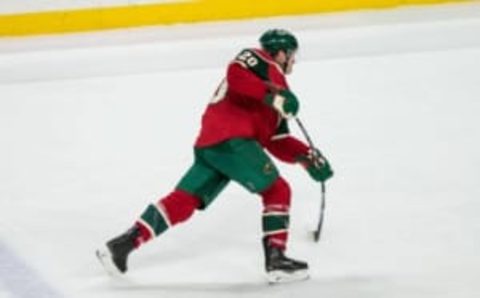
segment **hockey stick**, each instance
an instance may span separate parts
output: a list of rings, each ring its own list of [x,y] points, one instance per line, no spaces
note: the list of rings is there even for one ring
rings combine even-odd
[[[314,231],[313,232],[313,237],[315,242],[318,242],[320,239],[321,232],[323,224],[325,208],[326,206],[326,187],[324,182],[321,182],[321,201],[320,208],[319,219],[316,230]],[[313,142],[303,124],[300,119],[297,116],[295,119],[298,125],[309,145],[311,149],[315,149],[317,150],[313,150],[313,154],[319,154],[321,158],[323,156],[321,152],[314,146]]]
[[[315,242],[319,242],[320,238],[320,234],[322,229],[324,217],[324,213],[326,205],[325,195],[326,191],[325,183],[323,181],[321,184],[321,194],[322,192],[321,201],[320,212],[319,219],[316,230],[313,233],[313,235]]]

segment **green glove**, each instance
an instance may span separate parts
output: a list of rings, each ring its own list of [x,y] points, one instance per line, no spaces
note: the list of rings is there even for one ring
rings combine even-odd
[[[290,91],[286,89],[278,91],[278,93],[266,95],[265,102],[271,106],[284,118],[290,118],[294,117],[298,114],[299,108],[299,102],[295,95]]]
[[[297,157],[297,161],[304,167],[312,178],[316,181],[323,182],[327,180],[332,177],[334,173],[327,159],[321,155],[317,149],[309,150],[308,155],[301,155]]]

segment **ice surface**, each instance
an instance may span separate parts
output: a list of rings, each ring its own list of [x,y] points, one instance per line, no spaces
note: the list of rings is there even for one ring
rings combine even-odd
[[[289,255],[309,260],[313,279],[301,283],[271,287],[266,284],[262,270],[260,207],[257,197],[232,184],[206,212],[198,213],[187,223],[171,231],[132,255],[129,274],[117,281],[108,277],[94,258],[95,247],[127,228],[146,205],[170,191],[192,160],[192,143],[198,130],[201,113],[224,72],[224,63],[242,47],[252,45],[258,34],[248,23],[225,24],[230,27],[238,26],[233,37],[222,33],[222,25],[209,24],[207,38],[201,41],[198,28],[182,27],[180,38],[168,38],[162,28],[155,42],[155,29],[148,29],[141,44],[131,37],[118,43],[116,37],[113,44],[94,47],[91,37],[78,36],[81,46],[76,48],[72,37],[65,43],[48,38],[23,41],[13,40],[15,52],[4,43],[0,61],[0,288],[0,297],[148,297],[423,297],[474,297],[480,290],[478,279],[480,272],[480,209],[478,181],[480,174],[480,119],[480,19],[470,12],[480,7],[474,5],[456,9],[459,15],[446,17],[446,9],[412,9],[391,15],[395,22],[387,21],[389,12],[380,13],[386,21],[370,24],[369,13],[353,15],[359,26],[334,26],[336,20],[343,25],[351,15],[329,15],[330,25],[306,17],[262,21],[260,27],[289,25],[304,42],[290,85],[302,101],[300,117],[337,172],[328,186],[326,219],[321,244],[313,243],[308,234],[315,225],[319,206],[320,188],[299,168],[281,165],[281,170],[293,188],[292,227]],[[410,22],[408,15],[429,15],[427,22]],[[20,47],[39,43],[40,52]],[[50,50],[41,46],[44,41],[52,46]],[[189,29],[197,37],[187,39]],[[299,134],[292,122],[293,133]]]

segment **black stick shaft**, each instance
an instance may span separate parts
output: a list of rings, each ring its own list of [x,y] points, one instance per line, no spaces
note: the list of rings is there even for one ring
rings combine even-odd
[[[320,236],[323,225],[325,208],[326,206],[326,187],[324,182],[321,182],[321,202],[320,207],[319,220],[317,225],[317,229],[314,232],[314,239],[316,243],[320,240]],[[314,150],[314,155],[316,151],[321,156],[322,156],[321,152],[316,148],[306,129],[303,124],[299,118],[295,118],[296,121],[298,125],[309,145],[312,149],[316,149],[318,150]]]
[[[295,118],[296,121],[298,125],[309,145],[312,149],[316,148],[313,143],[313,142],[308,133],[303,124],[299,118]]]
[[[325,184],[323,181],[321,184],[321,193],[322,193],[320,209],[319,215],[319,219],[316,230],[314,232],[314,238],[315,242],[318,242],[320,239],[321,231],[323,226],[323,222],[325,217],[324,213],[326,205],[325,194],[326,191]]]

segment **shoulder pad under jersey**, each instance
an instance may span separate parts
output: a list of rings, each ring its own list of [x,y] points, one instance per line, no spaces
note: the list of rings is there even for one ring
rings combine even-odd
[[[248,69],[254,73],[263,80],[268,80],[268,71],[270,64],[266,59],[257,53],[252,49],[244,49],[235,57],[234,62],[239,64]]]

